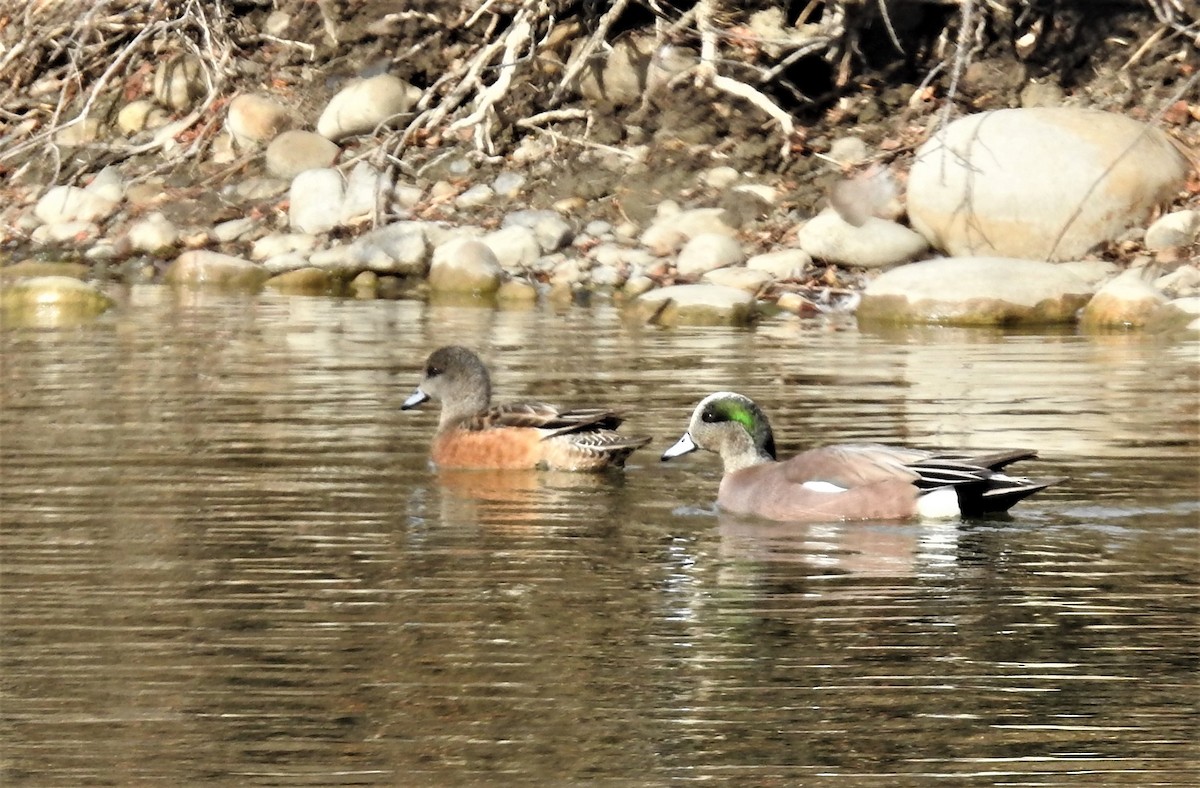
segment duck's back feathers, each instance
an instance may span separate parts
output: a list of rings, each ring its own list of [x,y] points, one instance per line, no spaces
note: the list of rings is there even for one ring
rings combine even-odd
[[[823,481],[850,491],[887,481],[905,481],[923,493],[950,487],[957,493],[961,515],[969,516],[1006,511],[1016,503],[1034,493],[1062,480],[1062,478],[1032,479],[1005,474],[1002,469],[1016,461],[1037,458],[1037,451],[1025,449],[1008,449],[979,454],[968,452],[934,452],[918,449],[871,444],[847,444],[809,450],[780,464],[785,476],[790,482],[813,489],[813,482]]]
[[[494,405],[461,421],[458,425],[463,429],[480,430],[509,427],[535,429],[545,431],[544,437],[573,432],[601,430],[616,430],[623,421],[623,417],[612,409],[592,408],[565,410],[544,402],[529,401]]]

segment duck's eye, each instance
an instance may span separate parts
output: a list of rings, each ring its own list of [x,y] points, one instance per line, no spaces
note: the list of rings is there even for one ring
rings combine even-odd
[[[443,369],[439,367],[430,365],[432,366],[428,366],[425,373],[427,377],[431,378],[439,376],[443,373]]]
[[[717,413],[710,409],[705,409],[701,414],[701,421],[708,423],[714,423],[720,420]]]

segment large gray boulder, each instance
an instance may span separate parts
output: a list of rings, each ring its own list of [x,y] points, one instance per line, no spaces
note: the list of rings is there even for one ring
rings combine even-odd
[[[920,148],[909,175],[907,199],[910,223],[938,248],[952,255],[994,255],[1041,260],[1075,259],[1097,244],[1115,238],[1128,227],[1143,221],[1156,206],[1169,200],[1184,183],[1188,162],[1162,131],[1119,114],[1078,108],[1040,107],[1000,110],[972,115],[954,122]]]
[[[943,258],[900,266],[877,277],[865,289],[857,314],[861,322],[906,323],[936,323],[954,325],[1001,325],[1066,323],[1075,321],[1077,313],[1092,297],[1093,287],[1065,269],[1050,263],[1016,259],[978,257],[974,258]]]
[[[744,325],[753,321],[757,314],[757,304],[754,295],[738,288],[711,284],[686,284],[671,286],[649,291],[639,296],[630,307],[638,322],[651,322],[661,325]]]

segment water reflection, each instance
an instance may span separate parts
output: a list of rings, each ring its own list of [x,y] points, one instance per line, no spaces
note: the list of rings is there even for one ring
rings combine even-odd
[[[788,524],[737,518],[722,514],[718,518],[722,558],[731,563],[742,562],[754,567],[782,562],[798,562],[808,565],[814,573],[824,572],[832,576],[851,575],[874,577],[938,576],[952,569],[955,561],[959,526],[957,522]]]
[[[1198,576],[1197,346],[1126,336],[1017,335],[944,329],[868,334],[840,325],[770,321],[751,331],[644,329],[621,323],[612,309],[508,312],[411,303],[270,297],[237,300],[134,287],[117,310],[82,330],[0,332],[0,776],[5,784],[244,783],[301,784],[664,784],[702,779],[733,784],[885,784],[1190,785],[1200,765],[1196,731]],[[712,511],[720,471],[713,456],[680,465],[657,462],[704,392],[737,388],[768,408],[784,453],[819,443],[875,439],[927,446],[1038,446],[1037,474],[1072,477],[1015,508],[1008,519],[953,523],[791,525],[738,520]],[[453,341],[477,347],[494,370],[497,398],[543,397],[566,405],[605,401],[629,411],[628,430],[657,437],[621,474],[440,472],[428,466],[429,418],[397,411],[430,348]]]

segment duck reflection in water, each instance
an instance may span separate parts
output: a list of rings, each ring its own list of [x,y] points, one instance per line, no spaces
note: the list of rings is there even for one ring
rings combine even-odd
[[[474,524],[502,530],[506,528],[541,528],[579,520],[581,501],[587,500],[602,508],[616,505],[608,496],[617,494],[621,479],[619,473],[607,474],[525,470],[472,470],[438,468],[434,477],[442,493],[440,504],[440,521]],[[602,497],[592,498],[590,493],[599,493]]]
[[[739,573],[748,564],[762,566],[771,564],[804,565],[822,574],[867,577],[906,577],[947,572],[955,565],[959,530],[957,524],[945,521],[846,523],[784,523],[720,513],[718,519],[721,556],[729,562],[730,572]]]

